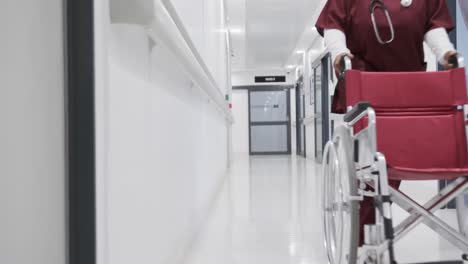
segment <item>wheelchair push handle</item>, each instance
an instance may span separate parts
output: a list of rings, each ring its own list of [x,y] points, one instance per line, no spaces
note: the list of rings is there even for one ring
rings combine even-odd
[[[344,79],[345,73],[347,70],[351,70],[352,68],[352,62],[350,57],[346,55],[340,59],[340,63],[339,66],[340,70],[339,75],[340,73],[340,79]]]
[[[457,53],[448,58],[448,62],[451,66],[452,64],[452,68],[461,68],[465,67],[464,57],[461,54]]]

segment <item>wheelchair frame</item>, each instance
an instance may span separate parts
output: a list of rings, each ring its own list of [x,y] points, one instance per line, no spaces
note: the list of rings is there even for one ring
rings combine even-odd
[[[468,177],[460,177],[447,186],[425,204],[421,205],[402,192],[391,187],[388,183],[387,165],[384,154],[377,152],[376,127],[376,114],[374,110],[368,103],[363,102],[348,108],[348,112],[344,117],[344,123],[337,128],[332,140],[327,143],[324,153],[323,167],[324,187],[323,211],[325,232],[325,243],[330,264],[354,263],[365,264],[395,263],[394,245],[417,226],[422,223],[440,235],[463,252],[468,253],[468,236],[462,234],[434,215],[437,210],[441,209],[454,199],[461,203],[463,199],[463,193],[468,190]],[[376,209],[376,225],[365,225],[364,230],[364,245],[358,249],[359,202],[364,200],[364,197],[374,197]],[[392,201],[411,215],[394,228],[392,221]],[[353,134],[353,126],[366,116],[369,124],[357,134]],[[459,67],[464,67],[464,59],[458,55],[451,59],[451,63]],[[468,141],[468,105],[464,105],[464,111],[466,136]],[[342,72],[351,69],[351,61],[348,57],[344,57]],[[463,231],[461,212],[462,208],[458,206],[457,212],[460,231]],[[338,234],[333,228],[340,224],[344,224],[337,230],[346,234]],[[466,253],[463,258],[468,260]],[[351,230],[345,230],[348,226]]]

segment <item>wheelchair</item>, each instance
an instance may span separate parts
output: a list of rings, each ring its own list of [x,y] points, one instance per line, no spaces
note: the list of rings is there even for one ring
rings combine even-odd
[[[467,200],[465,194],[468,188],[468,101],[463,58],[457,55],[450,59],[456,67],[451,70],[431,73],[423,72],[395,73],[362,72],[351,69],[351,60],[346,57],[342,60],[348,110],[343,119],[343,123],[335,129],[332,139],[325,146],[323,158],[323,222],[325,233],[325,242],[329,264],[365,264],[397,263],[394,249],[394,245],[418,225],[423,223],[463,252],[468,253],[468,245],[466,209]],[[424,205],[420,205],[407,195],[389,185],[389,180],[452,180],[449,185]],[[374,224],[364,226],[364,238],[359,238],[359,208],[365,197],[370,197],[374,202],[376,220]],[[453,228],[439,218],[433,213],[443,208],[454,199],[458,201],[459,230]],[[395,227],[392,220],[392,204],[393,202],[411,215]],[[464,263],[462,262],[440,262],[441,263]],[[466,254],[461,257],[468,261]]]

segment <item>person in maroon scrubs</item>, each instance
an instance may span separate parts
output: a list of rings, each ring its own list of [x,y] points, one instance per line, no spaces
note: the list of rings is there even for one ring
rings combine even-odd
[[[391,18],[394,31],[394,38],[389,44],[381,43],[392,38],[389,22],[383,8],[376,8],[374,13],[380,41],[379,40],[373,26],[370,13],[371,1],[359,0],[328,0],[318,20],[316,27],[320,34],[324,36],[333,58],[335,69],[338,73],[340,61],[343,56],[349,56],[352,60],[353,69],[365,71],[391,72],[414,71],[426,71],[426,66],[423,45],[425,40],[436,54],[440,64],[449,67],[448,58],[456,53],[446,33],[454,28],[454,24],[448,10],[445,0],[382,0],[378,2],[385,5]],[[337,86],[333,100],[332,111],[336,113],[342,113],[346,111],[344,84],[341,80]],[[361,206],[361,241],[363,237],[363,225],[375,223],[375,214],[369,198]],[[396,187],[400,186],[400,181],[390,181],[391,186]]]

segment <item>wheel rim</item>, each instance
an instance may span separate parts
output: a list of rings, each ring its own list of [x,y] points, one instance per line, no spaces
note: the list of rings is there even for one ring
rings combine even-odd
[[[336,149],[336,143],[330,142],[327,146],[325,153],[324,165],[323,169],[325,194],[324,199],[324,211],[325,243],[330,263],[335,264],[340,263],[341,245],[337,242],[341,241],[341,237],[337,237],[337,234],[342,234],[341,230],[336,230],[342,226],[339,222],[339,218],[337,213],[339,209],[339,203],[337,203],[337,196],[335,192],[337,183],[339,179],[337,179],[337,173],[340,169]]]
[[[330,264],[339,264],[353,261],[355,254],[351,253],[357,245],[356,234],[352,232],[353,225],[357,224],[356,216],[357,216],[357,201],[350,201],[349,196],[354,195],[351,189],[351,183],[349,179],[355,177],[354,165],[349,155],[346,150],[350,151],[349,146],[345,146],[346,142],[351,138],[343,138],[336,136],[333,142],[329,142],[325,148],[322,172],[324,177],[323,186],[325,192],[323,202],[325,241],[328,256]]]
[[[460,195],[457,199],[457,214],[460,232],[463,233],[464,236],[468,237],[468,189],[467,189],[464,194]]]

